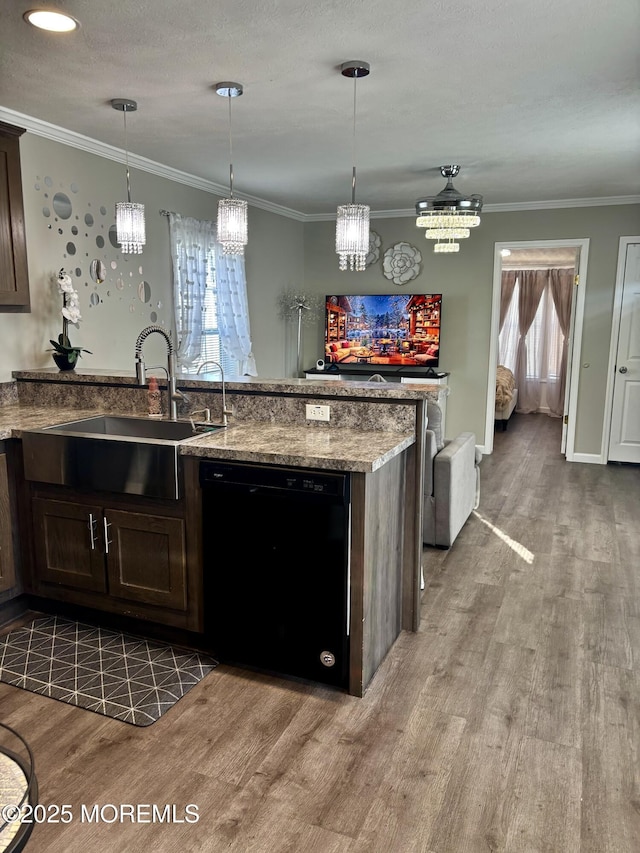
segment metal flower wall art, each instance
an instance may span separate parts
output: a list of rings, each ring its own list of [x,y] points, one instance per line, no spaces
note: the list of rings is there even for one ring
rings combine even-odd
[[[81,318],[78,293],[75,289],[70,275],[61,269],[54,278],[54,280],[62,297],[62,307],[61,312],[63,320],[62,331],[57,341],[49,340],[53,347],[53,359],[60,370],[73,370],[82,352],[92,353],[90,351],[80,347],[71,346],[68,334],[69,323],[77,324]]]
[[[385,277],[391,280],[398,285],[403,285],[417,277],[420,272],[422,257],[420,251],[406,242],[401,242],[396,244],[385,252],[383,263],[383,272]]]
[[[365,266],[368,267],[378,262],[380,258],[381,236],[374,231],[370,230],[369,235],[369,246],[365,261]]]

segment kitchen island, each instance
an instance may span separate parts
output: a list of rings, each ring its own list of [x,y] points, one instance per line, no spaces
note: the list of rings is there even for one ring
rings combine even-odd
[[[419,575],[422,551],[419,518],[421,510],[421,437],[426,395],[440,393],[442,389],[397,386],[378,388],[366,383],[323,383],[301,380],[227,382],[227,395],[234,413],[227,429],[187,439],[179,444],[185,486],[184,513],[187,564],[185,594],[192,611],[186,624],[190,631],[202,630],[202,498],[198,476],[201,460],[213,459],[349,473],[351,498],[349,572],[350,654],[348,691],[354,695],[362,695],[377,668],[401,630],[416,630],[419,601]],[[18,443],[22,430],[73,419],[76,415],[102,412],[143,414],[146,395],[129,376],[81,374],[73,378],[45,371],[16,374],[18,398],[0,407],[0,437]],[[221,383],[197,379],[179,380],[179,387],[188,394],[190,410],[207,405],[215,418]],[[316,400],[331,404],[331,424],[306,422],[305,405]],[[131,611],[139,617],[153,619],[141,605]],[[242,539],[232,544],[241,560]],[[313,523],[309,524],[309,547],[313,547]],[[78,596],[88,605],[86,592]],[[61,407],[62,398],[70,404]]]

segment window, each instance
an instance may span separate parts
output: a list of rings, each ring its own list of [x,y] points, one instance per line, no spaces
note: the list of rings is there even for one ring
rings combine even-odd
[[[207,267],[206,286],[203,311],[203,319],[200,339],[201,343],[199,360],[193,365],[188,367],[186,365],[182,367],[183,372],[195,374],[199,365],[206,361],[212,360],[218,362],[222,367],[226,375],[235,375],[238,371],[238,362],[224,352],[221,343],[218,316],[218,306],[215,276],[215,253],[212,248],[207,254]],[[211,367],[211,372],[215,372],[215,368]]]
[[[560,375],[563,346],[563,336],[548,284],[544,290],[533,321],[526,336],[527,361],[525,378],[530,379],[557,381]],[[512,298],[499,338],[499,359],[501,364],[515,372],[518,343],[520,338],[518,308],[520,281],[516,280]]]
[[[217,304],[218,304],[215,277],[215,254],[213,250],[208,253],[208,260],[207,283],[204,310],[204,319],[202,333],[201,363],[208,360],[214,360],[221,364],[226,375],[235,375],[238,371],[239,364],[222,349],[219,328]]]
[[[215,224],[208,220],[199,220],[169,212],[170,237],[173,272],[174,311],[177,347],[176,360],[181,369],[193,375],[207,359],[219,362],[227,375],[257,375],[255,360],[252,354],[243,256],[225,255],[215,240]]]

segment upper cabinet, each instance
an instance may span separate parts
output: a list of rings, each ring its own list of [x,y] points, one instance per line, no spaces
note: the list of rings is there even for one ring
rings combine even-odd
[[[0,122],[0,311],[30,311],[30,302],[24,220],[19,141],[24,129]]]

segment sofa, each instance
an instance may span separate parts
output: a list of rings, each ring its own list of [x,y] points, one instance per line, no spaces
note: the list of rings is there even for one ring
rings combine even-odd
[[[354,343],[344,340],[335,343],[325,344],[325,361],[329,363],[336,363],[344,361],[351,357],[356,358],[363,355],[371,355],[371,350],[363,346],[359,343]]]
[[[442,415],[440,408],[436,403],[428,401],[425,458],[423,514],[423,544],[447,549],[451,546],[473,510],[478,507],[480,494],[480,464],[483,454],[476,446],[475,433],[463,432],[451,440],[445,440],[442,435],[441,426]]]
[[[341,361],[345,358],[351,355],[351,351],[354,346],[351,342],[344,340],[333,343],[325,344],[325,361],[331,363],[337,363]]]

